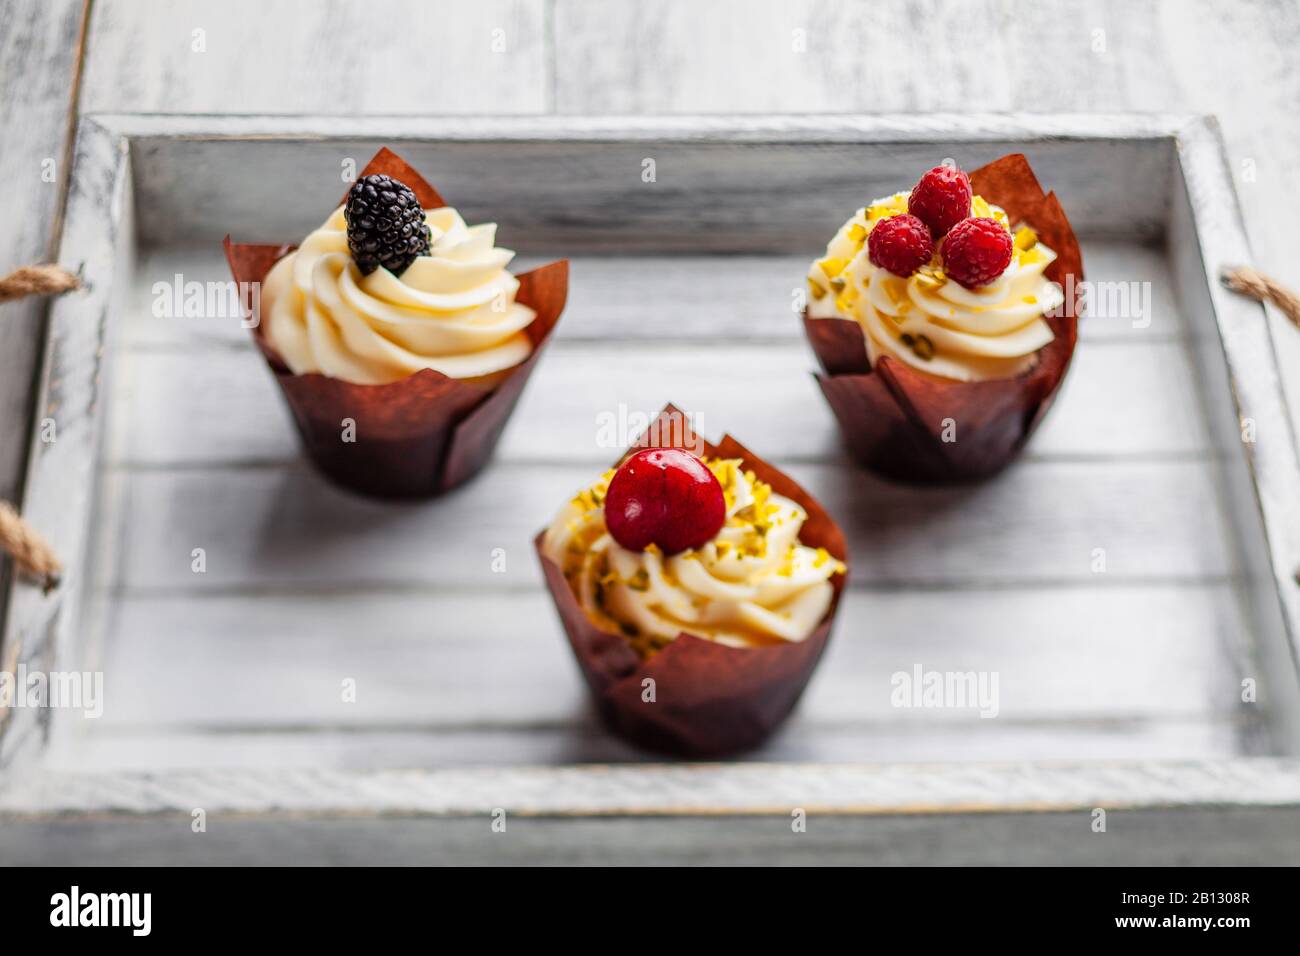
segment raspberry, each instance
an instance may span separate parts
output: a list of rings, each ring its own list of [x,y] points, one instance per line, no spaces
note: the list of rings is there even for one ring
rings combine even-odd
[[[424,220],[424,213],[414,192],[406,185],[385,175],[376,174],[362,177],[351,187],[344,209],[349,250],[364,276],[382,266],[399,276],[417,257],[429,252],[430,232]]]
[[[945,274],[968,289],[991,283],[1007,269],[1013,256],[1013,241],[1009,232],[997,220],[990,218],[969,218],[955,225],[948,234],[941,247]]]
[[[882,219],[875,225],[868,237],[868,254],[871,263],[905,279],[930,261],[933,253],[933,242],[929,230],[921,220],[912,215],[905,214]]]
[[[725,498],[720,484],[712,472],[694,455],[678,449],[645,449],[632,456],[619,468],[610,483],[605,500],[605,520],[609,532],[620,545],[632,551],[644,550],[651,543],[657,544],[666,555],[701,546],[711,540],[722,527],[726,516]]]
[[[972,189],[967,175],[958,168],[941,164],[925,173],[911,192],[908,202],[908,212],[925,222],[936,240],[942,237],[956,224],[970,215],[972,196]]]

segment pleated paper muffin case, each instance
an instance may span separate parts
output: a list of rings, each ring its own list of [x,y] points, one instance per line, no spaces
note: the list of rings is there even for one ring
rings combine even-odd
[[[1061,286],[1066,298],[1058,313],[1045,315],[1054,339],[1039,351],[1034,366],[1014,378],[961,383],[922,372],[886,354],[871,367],[862,328],[856,321],[837,318],[812,318],[804,311],[804,330],[823,370],[815,376],[836,418],[847,447],[862,464],[887,478],[916,484],[956,484],[977,481],[999,472],[1018,455],[1047,411],[1067,371],[1076,345],[1083,278],[1082,258],[1074,231],[1053,192],[1045,194],[1024,155],[1011,153],[969,174],[973,192],[1005,210],[1012,225],[1028,224],[1057,256],[1044,275]]]
[[[570,645],[601,716],[613,733],[638,746],[656,752],[688,757],[716,757],[747,750],[763,742],[792,712],[819,662],[829,638],[848,574],[848,553],[841,529],[817,501],[795,482],[726,434],[717,445],[700,441],[690,429],[683,414],[670,404],[618,463],[646,447],[678,447],[707,457],[737,458],[763,482],[800,505],[809,515],[798,537],[804,545],[823,548],[845,565],[845,572],[831,577],[834,596],[825,617],[805,640],[752,648],[730,647],[684,632],[648,659],[640,657],[623,634],[600,628],[583,610],[560,567],[544,554],[545,529],[536,537],[535,544],[547,584]],[[654,700],[646,699],[651,686]]]
[[[294,419],[303,447],[319,471],[339,485],[373,497],[407,499],[435,497],[456,487],[484,468],[565,306],[568,284],[568,261],[563,259],[520,275],[516,301],[533,309],[537,315],[525,330],[533,346],[528,358],[489,381],[459,380],[427,368],[394,382],[378,385],[356,384],[317,373],[294,374],[268,340],[261,321],[252,322],[252,336],[272,372]],[[223,244],[236,283],[261,283],[274,264],[296,247],[235,243],[227,236]],[[425,210],[446,206],[442,198],[412,167],[386,148],[380,150],[359,175],[385,174],[410,186]]]

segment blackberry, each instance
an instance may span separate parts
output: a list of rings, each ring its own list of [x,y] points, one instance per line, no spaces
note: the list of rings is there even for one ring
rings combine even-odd
[[[430,244],[430,231],[424,220],[424,212],[415,194],[408,186],[386,175],[376,174],[360,178],[350,190],[344,209],[349,249],[363,275],[369,275],[381,265],[398,276],[419,256],[428,252]]]

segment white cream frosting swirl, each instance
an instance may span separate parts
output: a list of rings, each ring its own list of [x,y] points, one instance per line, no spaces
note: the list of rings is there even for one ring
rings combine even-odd
[[[487,384],[531,354],[532,342],[523,330],[533,321],[536,312],[514,300],[520,283],[506,268],[515,253],[495,246],[495,223],[468,227],[454,208],[442,207],[424,212],[431,234],[431,249],[397,276],[382,266],[364,277],[349,253],[343,207],[339,207],[299,248],[276,263],[263,282],[261,304],[266,337],[294,374],[316,372],[358,384],[385,384],[430,367],[454,379],[475,379]]]
[[[1030,227],[1015,230],[1013,259],[1004,273],[988,285],[970,290],[943,275],[940,242],[931,263],[905,280],[871,263],[866,238],[879,220],[907,212],[908,193],[898,193],[858,210],[828,244],[826,255],[812,263],[808,273],[810,317],[851,319],[861,324],[871,365],[887,354],[921,371],[963,382],[1013,377],[1033,366],[1037,352],[1054,338],[1050,327],[1042,316],[1061,305],[1063,298],[1060,287],[1043,275],[1057,255],[1039,241]],[[972,200],[972,216],[994,218],[1009,228],[1006,212],[975,195]]]
[[[643,551],[631,551],[618,544],[606,530],[603,503],[613,470],[575,497],[557,516],[544,537],[544,553],[561,568],[588,617],[607,630],[621,630],[640,653],[650,655],[684,632],[731,646],[750,647],[804,640],[815,630],[830,607],[834,591],[829,579],[845,567],[825,550],[801,545],[798,535],[808,514],[796,502],[777,494],[734,459],[704,459],[723,487],[728,517],[716,537],[701,547],[666,556],[653,544]]]

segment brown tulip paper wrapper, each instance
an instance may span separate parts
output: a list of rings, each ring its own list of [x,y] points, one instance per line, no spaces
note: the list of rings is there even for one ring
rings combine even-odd
[[[981,479],[999,471],[1017,455],[1047,410],[1069,366],[1076,343],[1083,269],[1079,246],[1069,222],[1054,193],[1044,193],[1023,154],[1011,154],[980,168],[970,175],[973,191],[1006,210],[1012,224],[1027,223],[1058,256],[1044,274],[1061,286],[1067,297],[1061,315],[1045,316],[1055,339],[1038,352],[1036,365],[1015,378],[961,383],[921,372],[889,356],[882,356],[872,369],[867,356],[864,334],[856,320],[803,318],[806,334],[825,372],[816,376],[851,451],[866,466],[890,478],[915,483],[961,483]],[[943,442],[945,418],[955,422],[955,441]]]
[[[649,659],[641,658],[622,634],[603,630],[585,614],[561,569],[543,553],[544,530],[535,541],[545,578],[571,646],[602,717],[615,733],[637,745],[660,752],[693,757],[718,756],[751,748],[766,738],[791,712],[814,671],[828,639],[848,572],[833,576],[834,597],[829,611],[814,632],[805,640],[755,648],[728,647],[684,632]],[[813,498],[796,483],[727,435],[718,445],[703,443],[705,456],[740,459],[778,493],[798,502],[809,515],[799,539],[808,546],[821,547],[847,565],[846,543],[840,529]],[[682,422],[682,428],[651,428],[628,454],[647,447],[685,447],[667,439],[674,430],[687,445],[694,439],[682,415],[670,404],[658,420]],[[655,701],[643,701],[644,679],[654,679]]]
[[[534,347],[526,360],[485,380],[456,380],[430,368],[384,385],[361,385],[315,373],[293,374],[265,336],[261,321],[252,329],[254,340],[270,367],[296,423],[303,446],[319,470],[335,482],[357,492],[382,498],[420,498],[440,495],[468,479],[485,465],[563,310],[567,296],[568,264],[565,259],[517,276],[520,284],[516,300],[536,311],[536,318],[525,330]],[[295,247],[233,243],[228,236],[223,245],[236,282],[261,282],[272,266]],[[425,210],[446,205],[440,195],[411,167],[387,149],[382,149],[360,174],[386,174],[410,186]],[[343,441],[345,418],[355,422],[355,441]]]

